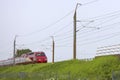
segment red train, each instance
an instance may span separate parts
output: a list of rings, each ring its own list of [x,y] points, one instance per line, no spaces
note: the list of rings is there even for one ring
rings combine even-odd
[[[16,57],[15,60],[15,64],[22,64],[35,63],[47,63],[47,58],[44,52],[32,52],[24,54],[19,57]],[[2,66],[13,65],[14,63],[14,59],[12,58],[9,59],[0,61],[0,66]]]

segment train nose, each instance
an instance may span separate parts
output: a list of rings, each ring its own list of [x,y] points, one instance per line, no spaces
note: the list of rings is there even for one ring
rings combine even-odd
[[[38,61],[42,61],[42,59],[38,59]]]
[[[37,62],[47,62],[47,59],[45,58],[39,58],[38,57]]]

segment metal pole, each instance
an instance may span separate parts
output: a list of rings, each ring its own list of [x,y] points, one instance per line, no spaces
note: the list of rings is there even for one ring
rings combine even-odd
[[[73,59],[76,59],[76,10],[75,8],[74,19],[74,28],[73,35],[74,39],[73,37],[74,40],[73,41]]]
[[[16,40],[17,34],[14,39],[14,42],[13,49],[14,47],[13,52],[13,65],[15,65],[15,60],[16,48]]]
[[[76,59],[76,27],[77,15],[77,9],[78,5],[82,5],[79,3],[77,3],[75,10],[75,12],[73,18],[74,24],[73,37],[73,59]]]
[[[54,49],[55,45],[54,38],[52,35],[52,63],[54,63]]]

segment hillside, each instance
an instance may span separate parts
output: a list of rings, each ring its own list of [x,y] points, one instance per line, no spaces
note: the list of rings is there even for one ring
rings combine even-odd
[[[86,78],[92,80],[97,80],[95,79],[99,78],[99,80],[103,80],[108,79],[106,80],[111,80],[112,76],[112,72],[116,71],[120,71],[120,59],[118,57],[112,56],[108,56],[104,57],[101,57],[94,59],[91,61],[87,61],[75,60],[71,60],[59,62],[57,62],[53,64],[49,63],[45,64],[34,64],[14,66],[15,67],[10,66],[12,67],[0,67],[0,74],[13,73],[25,72],[29,74],[38,73],[47,73],[45,74],[46,76],[51,74],[54,73],[57,75],[57,74],[62,75],[64,75],[69,74],[71,78],[73,77]]]

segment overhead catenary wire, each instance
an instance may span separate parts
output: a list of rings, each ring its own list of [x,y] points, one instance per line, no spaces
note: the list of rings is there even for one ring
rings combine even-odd
[[[59,43],[62,42],[62,43],[65,42],[72,40],[72,37],[74,36],[70,36],[60,39],[55,39],[57,43],[58,41]]]
[[[22,44],[21,45],[33,45],[33,44],[41,43],[50,40],[50,36],[47,37],[41,40],[35,41],[30,43]],[[59,29],[60,30],[66,29],[66,27],[69,27],[69,25],[71,25],[72,23],[71,21],[70,23]],[[61,31],[59,31],[60,33]],[[54,32],[54,34],[56,33]],[[65,28],[64,27],[65,27]],[[18,44],[17,44],[18,45]],[[20,45],[20,44],[19,45]]]
[[[111,25],[119,25],[120,23],[120,22],[117,22],[115,23],[103,26],[98,30],[93,30],[86,32],[88,34],[82,34],[78,36],[77,37],[77,38],[87,36],[89,33],[89,35],[100,32],[110,29],[114,26]]]
[[[100,0],[94,0],[92,1],[81,4],[85,6],[86,6],[86,5],[94,3]]]
[[[120,32],[117,32],[117,33],[110,33],[110,34],[102,35],[101,37],[105,37],[105,36],[108,36],[107,38],[109,38],[109,35],[111,36],[111,35],[116,35],[117,34],[118,35],[118,33],[120,33]],[[86,38],[85,40],[83,37],[82,39],[84,39],[84,40],[81,41],[80,42],[83,42],[83,41],[89,41],[89,38]],[[65,44],[64,45],[68,45],[66,43],[67,42],[69,45],[71,42],[68,43],[69,40],[66,40],[66,42],[64,42]],[[106,26],[111,26],[111,25],[119,24],[120,22],[117,22],[118,23],[111,24]],[[98,31],[101,32],[102,30],[106,30],[106,29],[103,29],[99,31],[99,30],[97,31],[98,32]],[[111,27],[108,27],[108,28],[111,28]],[[95,36],[95,37],[98,37],[98,36]],[[66,39],[63,39],[63,41]],[[98,38],[96,38],[97,40]],[[60,41],[62,41],[61,39]],[[63,44],[63,42],[61,44]],[[114,27],[112,26],[112,27]],[[104,27],[104,26],[103,27]],[[100,37],[100,36],[99,36]],[[70,39],[70,38],[69,38]],[[106,38],[105,38],[106,39]],[[58,41],[59,42],[59,41]],[[60,44],[59,45],[60,45]]]
[[[67,39],[72,37],[72,35],[68,36],[68,37],[65,37],[66,38],[62,37],[63,38],[56,41],[61,41],[65,39]],[[80,31],[81,29],[85,28],[84,26],[82,28],[80,28]],[[100,30],[96,30],[96,31],[99,31],[100,33],[101,29]],[[115,22],[114,24],[110,24],[113,25],[116,24]],[[84,34],[79,35],[81,36],[81,35],[84,35]],[[110,25],[107,25],[107,26],[110,26]],[[105,26],[103,26],[104,28]],[[91,32],[93,32],[92,30]],[[119,23],[119,22],[118,22]],[[79,37],[79,36],[78,37]],[[82,37],[83,37],[83,36]]]
[[[51,39],[49,38],[51,37],[48,37],[44,38],[44,39],[33,42],[24,44],[21,45],[31,45],[44,42]],[[19,45],[21,44],[16,44]]]
[[[96,36],[84,39],[78,41],[82,42],[91,40],[91,38],[93,39],[97,39],[101,37],[112,35],[120,33],[120,31],[118,32],[116,32],[103,35],[96,35]]]
[[[71,40],[67,41],[65,41],[61,43],[56,42],[56,46],[59,45],[72,45],[73,41]]]
[[[109,17],[114,17],[112,16],[119,15],[120,14],[120,10],[116,10],[118,11],[114,11],[110,13],[108,13],[101,15],[89,18],[85,19],[82,20],[96,20],[105,19]]]
[[[63,40],[72,38],[72,35],[71,35],[67,37],[64,37],[63,39],[63,35],[61,39],[58,39],[55,41],[59,42],[57,41],[62,41]],[[29,43],[24,45],[29,45],[30,44],[31,45],[36,43],[40,43],[48,39],[46,37],[46,39],[35,42]],[[108,25],[105,26],[110,26],[115,24],[119,24],[120,22],[116,23],[115,23]],[[99,32],[104,29],[99,29],[101,30],[96,30],[96,32]],[[104,25],[103,27],[105,27]],[[104,30],[106,30],[105,28]],[[93,32],[92,30],[91,32]],[[108,28],[107,27],[107,29],[108,29]],[[79,36],[78,35],[78,37],[79,37]]]
[[[57,37],[56,42],[63,41],[67,40],[72,38],[73,37],[72,33],[71,35],[69,34],[68,36],[62,37],[64,36],[60,37]],[[82,28],[78,29],[80,30],[84,28],[83,26]]]
[[[86,43],[78,44],[78,46],[82,46],[91,44],[100,42],[101,41],[107,40],[114,37],[119,36],[120,36],[119,34],[120,34],[120,33],[117,33],[118,34],[114,34],[101,39],[96,40],[87,42]]]
[[[71,21],[70,23],[62,27],[58,30],[53,33],[52,35],[57,36],[57,33],[59,36],[58,32],[59,33],[64,30],[65,30],[68,26],[69,28],[72,23]]]
[[[55,47],[73,47],[70,45],[58,45]]]
[[[50,51],[52,45],[50,44],[38,44],[36,45],[31,45],[27,46],[29,45],[17,46],[17,49],[21,49],[26,48],[26,49],[34,47],[35,49],[35,47],[41,49],[46,48],[44,49],[48,48],[47,49],[49,48]]]
[[[51,27],[59,22],[74,12],[74,9],[72,10],[64,16],[59,19],[56,21],[43,28],[40,29],[32,32],[25,35],[18,35],[22,37],[29,36],[30,36],[37,33],[47,29]],[[84,6],[95,2],[99,0],[95,0],[82,4],[82,6]]]
[[[117,15],[113,15],[108,17],[114,17],[114,18],[105,21],[102,21],[102,24],[100,23],[94,26],[99,26],[99,25],[102,25],[105,24],[106,22],[112,21],[114,19],[118,18],[117,16],[119,16],[118,14]],[[61,34],[59,35],[54,37],[58,37],[59,36],[59,37],[62,37],[64,35],[64,33]],[[83,27],[82,28],[84,27],[84,28],[88,26],[88,28],[90,23],[88,23],[87,25],[82,25]],[[70,31],[68,31],[68,34],[69,34],[69,32],[71,32],[72,35],[72,29]],[[104,18],[101,18],[101,19],[104,19]],[[116,16],[115,18],[114,16]],[[98,21],[99,19],[97,19]],[[81,20],[82,23],[82,20]],[[86,31],[85,32],[86,33]],[[110,13],[109,13],[110,14]],[[120,13],[119,14],[120,14]],[[94,20],[95,21],[95,20]],[[78,27],[77,27],[78,28]],[[81,29],[81,28],[80,29]],[[79,29],[78,30],[79,30]],[[81,32],[81,31],[80,32]],[[89,31],[88,31],[89,32]],[[81,34],[82,35],[82,34]]]
[[[95,25],[95,27],[102,25],[108,22],[114,20],[112,19],[120,18],[116,16],[116,17],[113,18],[102,22],[102,23]],[[87,32],[85,30],[85,34],[86,33],[89,33],[93,31],[89,31]],[[102,27],[98,27],[101,28],[102,28]],[[87,27],[86,25],[85,27]],[[104,27],[106,26],[102,26]],[[89,26],[88,27],[89,29]],[[81,32],[81,31],[80,30],[80,32]],[[82,34],[81,33],[81,35],[82,35]],[[83,33],[83,35],[84,35],[84,34]]]
[[[110,17],[110,19],[106,18],[109,20],[107,20],[104,19],[104,21],[100,21],[102,22],[94,26],[98,26],[102,24],[102,25],[106,23],[114,20],[115,19],[120,18],[118,16],[120,15],[117,15],[113,17]]]
[[[29,33],[30,34],[24,35],[19,35],[19,37],[22,37],[29,36],[36,33],[40,31],[42,31],[49,28],[54,25],[61,21],[62,20],[66,17],[70,15],[72,12],[73,11],[70,12],[63,17],[56,21],[45,27],[37,31]],[[45,42],[49,37],[49,36],[46,38],[45,38],[42,40],[37,41],[29,43],[23,44],[17,44],[17,46],[23,45],[21,46],[25,45],[23,46],[28,45],[33,45],[33,44]],[[71,22],[67,25],[67,26],[71,24]],[[62,27],[61,30],[63,29]],[[54,32],[54,34],[55,34],[55,33]]]
[[[72,30],[71,29],[71,31],[72,31]],[[70,32],[70,31],[69,30],[69,32]],[[57,37],[57,36],[56,35],[56,37]],[[72,36],[71,35],[71,37],[72,37]]]
[[[115,19],[120,18],[118,16],[120,15],[116,15],[116,16],[112,18],[101,22],[101,23],[94,25],[93,26],[93,27],[96,26],[94,27],[102,25],[114,20]],[[88,25],[88,29],[89,28],[88,24],[87,26],[85,25],[84,27],[87,27]],[[94,21],[95,23],[95,20]],[[82,24],[82,26],[83,26],[83,25]]]
[[[95,2],[99,0],[94,0],[86,3],[81,4],[82,6],[90,4]],[[68,31],[69,32],[72,30]],[[79,8],[79,7],[78,6],[78,8]]]
[[[106,26],[116,25],[114,24],[119,24],[119,22],[116,23],[108,25]],[[99,33],[101,30],[99,31],[98,29]],[[63,40],[64,42],[64,37]],[[105,27],[104,25],[103,27]],[[96,31],[97,31],[97,30],[96,29]],[[71,37],[72,37],[72,36],[71,35]],[[69,38],[70,38],[70,37],[69,36]],[[88,39],[87,38],[87,40],[88,40]],[[61,40],[60,39],[60,41],[61,41]],[[85,40],[84,39],[84,41],[85,41]]]
[[[32,32],[25,35],[18,35],[22,37],[31,36],[32,35],[40,32],[52,27],[54,25],[61,21],[68,16],[73,13],[74,10],[71,11],[64,16],[59,19],[56,21],[46,26],[45,27],[38,30]]]
[[[22,44],[16,44],[19,45],[33,45],[38,43],[42,43],[46,41],[50,40],[50,36],[47,37],[41,40],[35,41],[30,43]],[[71,22],[67,25],[66,26],[66,27],[71,24]],[[63,29],[62,27],[61,29]],[[65,27],[65,26],[64,25],[64,27]]]
[[[59,22],[64,19],[65,17],[69,16],[74,10],[70,11],[68,14],[65,15],[64,17],[60,18],[60,19],[50,24],[51,24],[39,30],[36,31],[34,31],[25,35],[19,35],[19,37],[30,36],[32,35],[39,32],[39,31],[42,31],[49,28],[52,26],[58,23]],[[92,1],[81,5],[86,5],[86,4],[89,4],[95,2],[96,0],[95,1]],[[33,44],[38,42],[32,42],[32,43],[29,43],[27,44],[28,45],[28,44]],[[62,29],[62,28],[61,28]],[[25,45],[26,45],[26,44]]]
[[[73,30],[74,29],[71,29],[69,30],[64,33],[59,34],[54,36],[55,37],[63,37],[63,35],[68,35],[72,34]]]
[[[94,39],[93,41],[89,41],[89,39],[85,39],[81,41],[77,41],[77,43],[82,42],[82,43],[82,45],[85,44],[94,42],[98,41],[98,42],[103,40],[111,38],[117,36],[119,36],[120,32],[119,30],[119,32],[107,34],[106,35],[98,36],[96,36],[100,38],[96,38],[97,40]],[[62,44],[60,45],[63,45],[71,45],[69,44],[73,42],[67,42],[67,44],[60,43]],[[103,39],[98,39],[101,38]],[[85,43],[83,43],[84,42],[85,40]],[[58,44],[59,46],[60,44]],[[79,43],[78,45],[80,45]],[[86,42],[87,41],[89,42]]]
[[[116,19],[119,18],[118,16],[119,16],[120,13],[120,10],[111,13],[108,13],[109,15],[107,17],[106,16],[105,17],[99,16],[94,18],[98,18],[98,19],[92,19],[93,20],[93,23],[100,20],[100,19],[105,19],[103,20],[98,24],[97,25],[93,25],[93,28],[94,26],[99,26],[105,24],[106,22],[112,21],[113,19]],[[80,22],[81,24],[79,25],[87,27],[87,25],[81,25],[82,24],[82,19],[81,22]],[[113,15],[113,13],[115,13],[115,12],[119,12],[118,14],[115,14]],[[107,20],[106,19],[111,18],[111,19]],[[101,17],[101,18],[98,18],[98,17]],[[89,27],[89,25],[88,26]],[[77,28],[79,28],[77,27]],[[110,15],[110,16],[109,16]],[[113,18],[112,18],[113,17]],[[89,20],[89,19],[88,19]],[[83,20],[84,21],[84,20]],[[105,20],[106,20],[106,21]],[[80,32],[81,32],[81,31]]]
[[[45,41],[48,39],[43,39],[45,40],[40,40],[38,41],[26,44],[23,45],[30,45],[34,44]],[[67,37],[62,39],[62,40],[65,39],[73,37],[71,36]],[[72,32],[72,29],[68,31],[69,32]],[[57,37],[56,35],[55,37]],[[108,21],[109,21],[109,20],[108,19]],[[61,29],[62,29],[62,28],[61,27]],[[71,33],[71,34],[72,34],[73,33]],[[60,38],[60,35],[59,36]]]

